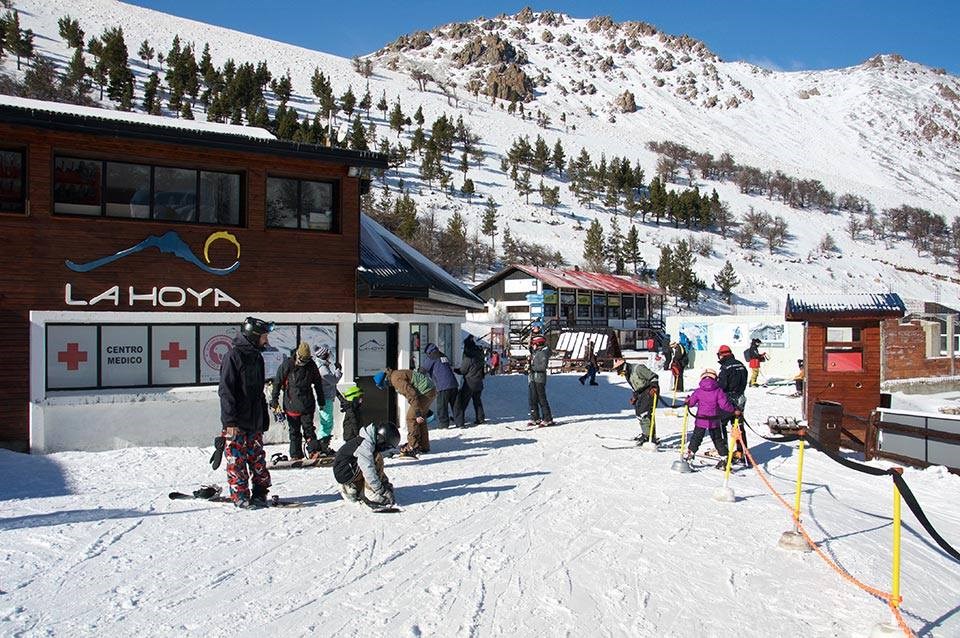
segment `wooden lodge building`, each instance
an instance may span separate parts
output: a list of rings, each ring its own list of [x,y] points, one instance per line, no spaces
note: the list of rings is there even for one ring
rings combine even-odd
[[[269,373],[299,340],[328,344],[344,368],[344,385],[355,380],[366,388],[365,414],[369,419],[402,417],[394,395],[372,390],[370,376],[386,365],[407,367],[431,339],[455,356],[465,309],[483,308],[482,300],[359,211],[365,171],[387,167],[383,155],[281,141],[262,129],[179,120],[0,96],[0,342],[4,363],[0,370],[0,446],[21,451],[94,450],[133,445],[207,445],[220,428],[217,390],[219,362],[245,316],[252,315],[277,323],[266,358]],[[286,440],[285,427],[271,427],[268,440]]]

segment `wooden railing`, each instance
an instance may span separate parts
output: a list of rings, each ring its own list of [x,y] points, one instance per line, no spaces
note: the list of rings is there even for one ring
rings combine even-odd
[[[913,412],[880,408],[873,413],[867,428],[865,439],[865,455],[867,459],[882,458],[917,466],[944,465],[952,472],[960,475],[960,417],[946,414]]]

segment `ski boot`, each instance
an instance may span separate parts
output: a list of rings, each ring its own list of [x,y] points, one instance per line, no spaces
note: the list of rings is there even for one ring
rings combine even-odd
[[[254,485],[252,491],[250,502],[250,508],[264,508],[268,507],[267,496],[268,488],[257,485]]]

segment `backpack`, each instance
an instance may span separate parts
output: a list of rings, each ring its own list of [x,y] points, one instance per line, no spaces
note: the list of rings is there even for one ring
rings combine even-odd
[[[748,361],[752,358],[750,354],[751,348],[749,348],[743,351],[743,355],[744,361]]]
[[[688,367],[689,361],[687,350],[683,345],[678,344],[678,348],[680,352],[679,356],[677,358],[677,363],[683,367]]]
[[[416,390],[421,395],[425,395],[436,388],[433,381],[429,376],[418,370],[413,370],[411,378],[411,383]]]

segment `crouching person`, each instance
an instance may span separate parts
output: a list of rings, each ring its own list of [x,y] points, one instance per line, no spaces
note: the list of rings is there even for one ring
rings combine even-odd
[[[372,423],[362,429],[359,435],[344,443],[338,450],[333,467],[334,476],[340,485],[341,496],[349,502],[366,501],[377,506],[386,506],[394,504],[393,487],[385,473],[382,453],[387,450],[398,447],[400,443],[400,434],[396,425],[389,423],[376,424]]]

